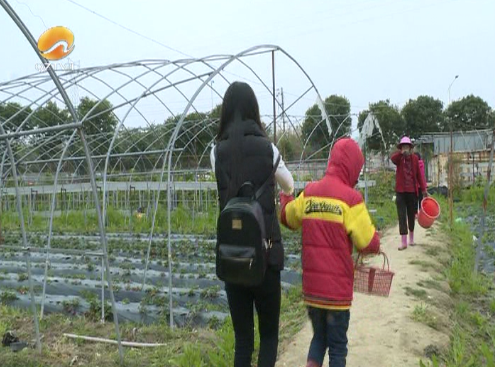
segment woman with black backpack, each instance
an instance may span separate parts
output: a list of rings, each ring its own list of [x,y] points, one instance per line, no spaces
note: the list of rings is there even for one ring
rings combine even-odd
[[[275,204],[275,186],[277,181],[285,193],[292,193],[294,184],[292,176],[286,167],[276,146],[269,140],[261,122],[258,103],[253,90],[247,83],[235,82],[229,86],[224,96],[217,138],[210,155],[212,167],[216,176],[220,208],[222,212],[230,200],[239,196],[253,196],[257,190],[260,196],[256,198],[262,209],[267,246],[266,269],[262,282],[256,286],[248,286],[226,282],[225,286],[235,334],[235,367],[250,367],[254,346],[254,319],[253,304],[259,317],[260,345],[258,360],[258,367],[274,367],[277,358],[281,289],[280,271],[284,268],[284,252]]]

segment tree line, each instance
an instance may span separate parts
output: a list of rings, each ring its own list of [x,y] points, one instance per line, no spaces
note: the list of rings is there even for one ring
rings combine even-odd
[[[371,104],[357,115],[358,127],[360,132],[367,117],[371,112],[381,127],[383,140],[376,128],[367,141],[367,148],[376,151],[386,151],[395,144],[401,136],[408,135],[415,139],[428,132],[462,131],[495,128],[495,113],[488,103],[478,96],[469,95],[445,107],[441,101],[430,96],[421,96],[409,100],[401,109],[386,99]],[[324,99],[320,107],[316,104],[307,109],[302,122],[286,130],[277,132],[277,144],[286,161],[315,158],[327,158],[331,143],[341,137],[350,135],[352,125],[351,102],[344,96],[332,95]],[[57,158],[67,142],[72,130],[35,133],[37,129],[69,123],[73,121],[67,110],[51,101],[33,111],[30,107],[25,108],[17,102],[0,103],[0,120],[6,133],[12,133],[22,125],[21,130],[33,130],[34,134],[14,139],[12,144],[15,151],[25,160],[46,160]],[[208,165],[209,146],[216,133],[222,105],[217,105],[209,112],[193,111],[186,116],[173,152],[179,167],[188,167],[196,165]],[[99,101],[84,96],[77,106],[78,117],[88,116],[82,123],[93,155],[100,156],[106,155],[110,147],[110,143],[118,124],[118,119],[114,113],[114,108],[108,100]],[[163,122],[144,127],[122,129],[112,148],[112,154],[163,150],[181,116],[167,117]],[[136,157],[119,159],[123,169],[150,170],[160,165],[160,153],[140,159],[139,167],[135,167]],[[67,156],[84,156],[81,144],[77,137],[68,148]],[[271,122],[264,124],[273,139]],[[330,130],[320,108],[324,107]]]

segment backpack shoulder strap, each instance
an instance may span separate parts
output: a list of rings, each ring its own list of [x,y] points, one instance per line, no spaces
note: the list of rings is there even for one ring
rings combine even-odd
[[[275,173],[278,168],[279,163],[281,158],[280,154],[279,154],[271,172],[267,179],[265,181],[260,188],[256,191],[255,195],[255,199],[258,200],[259,198],[263,193],[266,189],[269,183],[270,179]]]

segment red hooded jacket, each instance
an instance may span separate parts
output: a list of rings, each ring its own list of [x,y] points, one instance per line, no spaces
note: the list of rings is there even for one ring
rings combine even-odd
[[[391,161],[397,166],[396,175],[396,192],[401,193],[406,192],[405,183],[405,172],[404,168],[406,156],[400,151],[396,151],[391,157]],[[421,170],[419,164],[419,159],[414,153],[409,156],[412,161],[412,169],[413,179],[416,183],[414,186],[416,195],[418,195],[418,187],[423,193],[427,191],[426,190],[426,183],[421,174]]]
[[[354,189],[365,160],[357,143],[347,138],[338,141],[333,148],[325,176],[319,181],[308,184],[302,193],[296,198],[281,193],[282,212],[281,217],[282,224],[293,230],[302,227],[302,247],[303,291],[306,304],[316,307],[331,309],[349,309],[353,298],[354,264],[351,256],[353,244],[362,253],[379,253],[380,242],[360,192]]]

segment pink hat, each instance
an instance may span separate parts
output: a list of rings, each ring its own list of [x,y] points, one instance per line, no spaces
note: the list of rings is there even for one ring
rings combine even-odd
[[[406,144],[411,146],[412,148],[414,145],[409,137],[405,136],[400,140],[400,142],[397,146],[398,149],[400,149],[402,145],[404,145]]]

